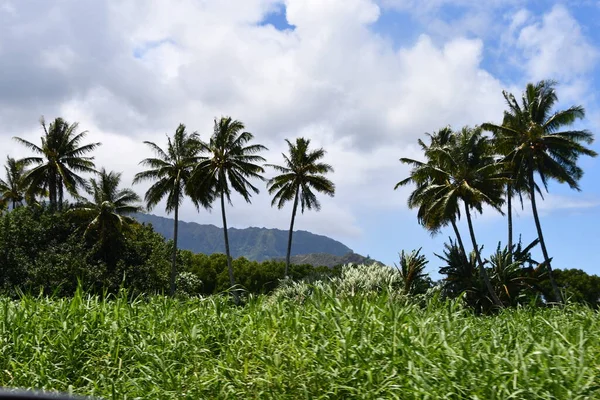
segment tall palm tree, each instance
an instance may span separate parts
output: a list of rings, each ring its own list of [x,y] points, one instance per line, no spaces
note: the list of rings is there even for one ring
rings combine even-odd
[[[428,157],[435,162],[417,165],[419,174],[416,178],[418,192],[416,200],[426,206],[425,213],[426,222],[435,228],[445,221],[451,220],[451,216],[458,214],[462,201],[468,225],[471,239],[478,263],[481,277],[494,303],[498,306],[502,305],[491,285],[482,260],[479,247],[476,240],[471,217],[471,210],[475,210],[481,213],[483,205],[487,204],[501,212],[500,207],[503,203],[502,192],[502,186],[506,180],[500,174],[501,164],[495,162],[490,140],[481,134],[481,129],[465,127],[443,146],[434,146],[428,150]]]
[[[0,179],[0,202],[2,202],[8,206],[9,202],[13,209],[22,204],[25,199],[25,195],[27,187],[23,178],[25,174],[25,169],[23,163],[17,161],[13,158],[7,156],[7,161],[5,166],[6,176],[6,181]]]
[[[558,99],[555,89],[556,82],[546,80],[528,84],[519,103],[511,93],[503,92],[508,105],[502,125],[484,124],[484,128],[491,131],[505,143],[510,150],[505,157],[516,166],[513,179],[525,181],[540,244],[556,301],[562,302],[562,298],[552,274],[551,259],[548,254],[538,214],[535,193],[537,189],[535,177],[538,176],[546,191],[549,179],[554,179],[562,183],[566,183],[573,189],[580,191],[578,183],[584,172],[576,163],[581,155],[596,156],[596,152],[583,145],[593,143],[593,134],[586,130],[561,130],[586,116],[583,106],[572,106],[567,109],[553,112]]]
[[[47,188],[49,194],[50,208],[61,210],[64,196],[64,189],[74,197],[78,197],[80,188],[87,189],[87,181],[76,173],[96,173],[95,166],[93,161],[94,157],[84,156],[98,147],[102,143],[81,144],[87,135],[87,131],[76,133],[78,129],[78,123],[70,124],[61,118],[57,118],[47,126],[43,116],[40,121],[45,134],[41,138],[41,147],[21,138],[15,137],[14,139],[28,148],[39,156],[33,157],[28,157],[19,161],[26,166],[37,165],[26,173],[25,179],[30,189],[30,194],[42,188]]]
[[[265,180],[260,174],[264,173],[264,169],[256,163],[266,161],[258,153],[268,148],[258,144],[248,144],[254,137],[250,132],[244,131],[245,127],[243,123],[230,117],[223,117],[214,120],[214,130],[209,142],[203,144],[203,151],[209,153],[197,165],[192,175],[190,189],[191,197],[197,201],[208,193],[213,193],[220,198],[226,255],[231,287],[235,285],[228,237],[225,207],[225,199],[232,205],[231,197],[232,189],[240,194],[246,202],[250,203],[251,192],[258,194],[260,190],[252,185],[248,179],[253,179]]]
[[[410,209],[418,208],[417,218],[420,224],[428,230],[433,235],[438,234],[442,227],[451,224],[461,250],[466,262],[467,254],[459,231],[456,222],[460,215],[460,209],[457,203],[455,208],[436,209],[431,207],[435,197],[434,191],[439,187],[431,185],[435,184],[443,184],[447,178],[445,174],[439,172],[442,166],[437,165],[438,161],[433,151],[437,148],[451,145],[455,140],[455,135],[450,127],[445,127],[432,134],[426,134],[430,139],[429,146],[419,139],[417,139],[427,161],[424,162],[408,158],[400,158],[401,163],[413,166],[409,177],[397,183],[394,189],[410,184],[415,184],[417,188],[409,195],[407,203]]]
[[[526,177],[519,171],[520,167],[511,156],[514,144],[510,136],[501,131],[490,129],[490,124],[482,124],[482,129],[494,132],[493,143],[495,153],[500,156],[500,160],[504,168],[504,174],[508,178],[506,186],[507,217],[508,239],[508,243],[507,247],[509,250],[514,248],[513,243],[513,224],[512,201],[517,194],[522,208],[523,208],[523,194],[528,193]],[[513,120],[510,115],[506,115],[502,125],[509,126]],[[503,90],[503,95],[508,102],[507,92]],[[509,251],[508,258],[512,258],[512,251]],[[539,192],[539,188],[537,184],[535,189]]]
[[[482,135],[481,129],[465,127],[456,134],[456,141],[449,146],[441,147],[432,150],[444,168],[448,178],[438,189],[432,207],[444,209],[448,207],[455,210],[457,201],[462,201],[473,247],[479,266],[480,274],[493,301],[498,306],[502,305],[490,282],[481,257],[480,250],[476,240],[471,217],[471,209],[482,213],[482,206],[486,204],[502,213],[501,207],[503,203],[503,189],[506,179],[501,174],[503,166],[495,161],[493,150],[490,139]]]
[[[121,173],[107,172],[103,167],[99,172],[98,178],[91,178],[89,182],[91,198],[76,205],[66,213],[79,219],[85,227],[84,237],[89,237],[94,233],[104,260],[112,267],[116,258],[116,249],[124,231],[136,221],[128,215],[142,211],[143,207],[138,204],[142,199],[131,189],[119,189]]]
[[[302,213],[307,209],[315,209],[319,211],[321,206],[313,190],[333,197],[335,193],[335,185],[322,174],[333,172],[333,166],[318,161],[327,153],[321,148],[309,151],[310,139],[297,138],[295,144],[286,139],[289,150],[289,156],[283,154],[285,166],[266,164],[282,174],[269,180],[267,184],[269,194],[274,195],[271,205],[276,205],[280,209],[289,201],[293,200],[292,214],[289,232],[286,259],[285,276],[288,276],[291,252],[293,229],[299,199]]]
[[[166,151],[162,149],[155,143],[148,141],[143,142],[155,152],[156,157],[145,159],[139,163],[152,169],[135,174],[134,184],[147,180],[156,181],[147,191],[145,195],[145,201],[149,211],[153,208],[166,196],[166,213],[174,212],[174,242],[170,280],[170,294],[174,296],[177,270],[176,263],[177,252],[179,208],[183,201],[187,191],[190,177],[193,168],[200,160],[198,156],[201,148],[201,142],[198,133],[187,134],[185,125],[180,124],[172,138],[167,136],[168,141]],[[204,196],[197,196],[196,204],[202,203],[206,208],[210,207],[210,201]]]

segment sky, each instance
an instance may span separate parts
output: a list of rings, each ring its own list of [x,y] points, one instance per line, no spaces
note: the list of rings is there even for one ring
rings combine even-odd
[[[39,144],[42,131],[38,119],[62,117],[88,131],[88,141],[103,142],[95,154],[97,167],[123,172],[123,184],[129,187],[141,160],[153,154],[142,142],[148,139],[162,146],[181,122],[207,140],[212,132],[213,120],[227,115],[243,122],[257,142],[269,148],[263,155],[272,164],[282,164],[282,154],[287,148],[284,139],[309,138],[312,145],[328,151],[324,160],[334,167],[335,198],[321,197],[322,211],[307,211],[296,218],[295,228],[333,237],[359,253],[392,265],[398,262],[398,252],[421,248],[429,260],[428,270],[436,277],[444,242],[452,235],[450,228],[433,237],[416,223],[416,210],[407,209],[406,202],[411,186],[394,191],[394,184],[408,176],[409,169],[398,161],[402,157],[420,158],[416,139],[450,124],[454,128],[486,122],[500,123],[505,106],[502,89],[519,96],[527,83],[550,78],[558,81],[559,109],[578,104],[586,108],[586,118],[575,126],[600,135],[600,1],[448,0],[125,0],[0,0],[0,158],[27,156],[29,151],[11,139],[15,135]],[[553,182],[539,205],[545,240],[555,268],[578,268],[599,275],[600,160],[587,157],[579,160],[584,172],[580,193]],[[264,183],[256,182],[262,189],[249,205],[238,195],[227,209],[228,225],[239,228],[252,226],[289,229],[291,204],[280,210],[272,208]],[[486,258],[506,236],[506,219],[489,208],[474,218],[474,229]],[[537,237],[528,201],[515,205],[515,231],[527,243]],[[199,212],[186,200],[180,213],[181,220],[222,226],[219,206]],[[458,224],[465,240],[469,237],[465,220]],[[139,184],[132,188],[142,195],[150,184]],[[163,203],[152,210],[154,214],[166,216]],[[598,141],[590,147],[600,153]],[[538,248],[533,258],[542,259]]]

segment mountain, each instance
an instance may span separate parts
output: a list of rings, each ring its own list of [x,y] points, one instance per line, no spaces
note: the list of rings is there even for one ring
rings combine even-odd
[[[285,258],[287,249],[288,231],[275,229],[251,227],[242,229],[232,228],[228,229],[230,243],[231,255],[235,258],[243,256],[250,260],[262,261],[268,259],[278,259]],[[212,225],[208,225],[179,221],[179,228],[178,247],[198,253],[210,254],[215,253],[225,253],[223,229]],[[291,255],[305,255],[311,253],[325,253],[329,255],[342,257],[349,254],[354,254],[351,249],[340,242],[326,236],[318,235],[305,231],[294,231]],[[142,223],[151,223],[155,231],[168,239],[173,239],[173,219],[139,213],[134,215],[135,219]]]
[[[333,267],[339,265],[343,265],[351,263],[354,264],[363,264],[367,265],[375,263],[383,265],[383,263],[361,255],[356,253],[351,252],[341,256],[323,253],[316,253],[292,256],[290,260],[291,264],[310,264],[314,266],[322,266]]]

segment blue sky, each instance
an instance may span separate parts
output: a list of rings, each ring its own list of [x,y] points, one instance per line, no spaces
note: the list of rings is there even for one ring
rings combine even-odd
[[[267,162],[279,163],[285,147],[284,138],[307,137],[328,151],[327,159],[336,170],[332,177],[338,188],[334,199],[323,199],[321,213],[307,212],[297,218],[297,228],[331,236],[358,252],[391,264],[397,261],[399,251],[421,248],[430,260],[429,270],[435,275],[440,263],[433,254],[440,251],[451,232],[447,230],[433,238],[416,223],[416,212],[405,207],[410,188],[394,191],[394,184],[409,174],[398,158],[419,156],[416,139],[449,124],[456,127],[500,120],[504,106],[501,92],[504,88],[518,96],[527,83],[543,79],[557,79],[560,107],[582,104],[588,116],[576,126],[600,133],[600,2],[595,0],[549,1],[499,0],[225,0],[216,2],[155,0],[97,1],[85,9],[75,0],[64,0],[60,5],[35,1],[0,0],[0,62],[5,71],[0,77],[0,155],[26,156],[27,152],[10,140],[15,134],[37,142],[41,133],[37,118],[62,116],[89,131],[90,139],[104,143],[96,155],[98,165],[122,172],[127,184],[139,170],[138,161],[151,155],[141,143],[144,139],[162,143],[181,121],[207,139],[215,116],[228,115],[243,121],[259,142],[268,147]],[[595,249],[600,247],[596,226],[600,217],[599,160],[584,158],[579,161],[585,171],[580,193],[554,182],[540,205],[542,225],[555,268],[579,268],[600,275]],[[291,209],[273,210],[264,189],[249,205],[234,196],[234,207],[227,209],[230,226],[288,227]],[[491,210],[474,219],[475,231],[486,255],[506,239],[506,219]],[[528,202],[522,210],[516,206],[516,231],[527,243],[536,237]],[[220,209],[199,213],[186,201],[181,212],[182,220],[220,225]],[[466,224],[461,220],[460,230],[467,239]],[[148,187],[140,185],[133,188],[142,194]],[[166,215],[160,205],[152,212]],[[597,141],[592,148],[600,152]]]
[[[600,244],[596,231],[600,217],[599,207],[600,191],[597,184],[600,174],[597,161],[582,158],[581,163],[587,173],[581,183],[582,193],[575,193],[565,185],[553,184],[548,191],[553,194],[570,197],[576,196],[583,202],[588,201],[590,206],[569,208],[542,216],[543,227],[548,245],[556,262],[555,267],[580,268],[595,274],[600,274],[600,263],[596,262],[594,249]],[[415,249],[423,247],[430,261],[430,270],[434,273],[440,262],[433,253],[442,254],[441,249],[452,233],[449,229],[433,238],[423,230],[419,231],[406,227],[406,218],[390,216],[387,211],[366,210],[361,212],[361,220],[366,221],[364,227],[369,234],[353,246],[366,254],[380,258],[389,264],[396,262],[393,252],[402,249]],[[442,35],[428,30],[427,18],[416,16],[410,10],[384,9],[377,20],[369,27],[372,31],[392,41],[395,48],[411,44],[422,34],[430,34],[437,40],[444,41]],[[564,7],[577,22],[590,43],[597,47],[600,43],[600,3],[588,2],[571,3],[532,1],[527,4],[525,10],[533,15],[544,15],[556,7]],[[483,38],[485,46],[481,67],[511,86],[527,81],[527,72],[512,63],[503,62],[506,56],[500,49],[502,44],[497,35],[467,30],[464,36],[472,38]],[[484,245],[484,252],[493,252],[498,242],[506,243],[506,221],[500,215],[495,222],[487,221],[476,226],[479,241]],[[526,202],[522,210],[518,203],[515,208],[516,215],[515,230],[517,235],[521,235],[523,242],[527,244],[536,237],[535,227],[526,207],[531,206]],[[442,5],[431,18],[439,18],[449,23],[458,22],[472,11],[468,5],[457,5],[449,2]],[[263,19],[262,24],[270,24],[280,30],[295,29],[286,20],[285,7],[281,6]],[[589,93],[598,92],[598,64],[585,79],[594,87]],[[502,19],[510,18],[510,9],[499,8],[495,17]],[[587,106],[588,112],[599,113],[597,98],[593,97],[593,101]],[[599,126],[588,121],[580,123],[582,129],[591,129]],[[597,142],[592,148],[600,152]],[[469,234],[465,227],[463,235]]]

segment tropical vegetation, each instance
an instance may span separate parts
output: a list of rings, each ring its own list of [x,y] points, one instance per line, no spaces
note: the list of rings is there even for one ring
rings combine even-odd
[[[554,268],[542,231],[537,202],[552,179],[578,191],[583,172],[578,163],[581,156],[595,157],[592,133],[573,125],[586,114],[580,105],[557,111],[556,82],[529,83],[520,101],[504,91],[507,107],[501,124],[488,123],[456,130],[449,126],[427,135],[429,143],[418,139],[423,158],[399,158],[411,170],[394,188],[411,186],[407,207],[417,210],[417,222],[433,235],[451,225],[454,234],[437,255],[441,279],[435,283],[426,272],[429,262],[419,250],[401,251],[396,268],[375,263],[326,267],[291,263],[293,231],[298,209],[321,209],[317,194],[335,195],[335,183],[327,177],[334,167],[324,162],[325,148],[310,148],[310,138],[289,139],[283,165],[267,164],[262,154],[267,150],[241,122],[228,116],[215,119],[213,132],[207,143],[181,123],[164,148],[151,141],[144,142],[155,154],[139,163],[147,169],[136,174],[132,183],[151,182],[143,200],[148,210],[164,203],[166,213],[173,213],[173,240],[166,240],[148,224],[139,224],[132,216],[143,209],[140,196],[121,182],[122,173],[95,166],[93,152],[101,143],[85,143],[87,132],[59,117],[48,125],[42,117],[41,145],[15,137],[35,155],[21,159],[7,158],[6,177],[0,183],[0,386],[32,387],[112,398],[263,398],[598,398],[600,278],[576,269]],[[285,261],[269,260],[260,262],[231,256],[225,202],[232,206],[234,194],[250,202],[264,180],[273,206],[293,205]],[[220,201],[225,254],[200,254],[178,248],[179,210],[186,198],[201,211]],[[487,255],[477,239],[471,214],[490,211],[507,215],[508,241]],[[512,218],[513,199],[531,202],[537,237],[515,242]],[[472,246],[466,247],[460,232],[466,224]],[[532,251],[539,245],[544,261],[537,261]],[[265,165],[278,173],[267,180]]]
[[[320,210],[321,206],[313,190],[333,197],[335,192],[335,185],[322,174],[333,172],[333,166],[318,161],[324,157],[326,151],[321,148],[309,152],[310,139],[297,138],[295,144],[286,139],[289,150],[289,155],[283,154],[285,166],[269,164],[266,165],[281,173],[268,181],[267,185],[269,193],[273,195],[272,206],[276,205],[280,210],[289,201],[293,200],[292,215],[290,224],[286,257],[286,264],[285,277],[289,270],[294,223],[299,201],[302,214],[306,208]]]
[[[173,245],[170,281],[170,294],[174,295],[176,288],[177,264],[177,251],[179,208],[183,201],[186,193],[190,191],[189,182],[193,167],[200,161],[198,155],[201,148],[201,142],[197,133],[187,134],[185,125],[180,123],[172,139],[168,137],[166,151],[153,142],[144,141],[155,153],[156,157],[143,159],[140,164],[152,168],[135,175],[134,184],[147,180],[157,181],[147,190],[145,196],[146,206],[150,210],[158,204],[162,199],[166,197],[166,213],[174,212]],[[195,193],[195,204],[199,204],[208,209],[212,198],[210,192]]]
[[[554,179],[561,183],[567,183],[572,189],[579,190],[578,182],[583,175],[583,171],[577,164],[579,157],[583,155],[594,157],[598,154],[584,145],[593,143],[593,134],[587,130],[565,129],[586,115],[583,106],[572,106],[565,110],[553,111],[558,101],[554,81],[541,81],[536,84],[528,84],[520,102],[510,93],[503,92],[509,109],[505,111],[502,125],[484,124],[484,128],[489,130],[495,134],[498,151],[510,166],[509,172],[515,188],[526,191],[531,203],[535,223],[542,252],[556,301],[562,301],[561,296],[552,274],[551,259],[547,250],[541,226],[536,203],[536,192],[538,188],[535,178],[536,174],[547,191],[549,179]],[[512,196],[512,191],[508,191],[507,196]]]
[[[230,117],[223,117],[214,121],[214,131],[208,143],[202,143],[201,151],[207,153],[195,167],[191,177],[192,185],[190,191],[192,199],[196,202],[203,201],[207,193],[220,199],[226,255],[231,286],[235,286],[235,280],[230,251],[225,206],[225,198],[232,205],[231,195],[233,190],[242,196],[246,202],[250,203],[252,192],[259,194],[259,189],[252,184],[249,179],[265,180],[261,175],[265,170],[256,163],[266,161],[259,153],[267,148],[259,144],[249,144],[254,137],[251,133],[246,131],[243,123]]]
[[[40,121],[44,134],[41,138],[41,147],[24,139],[17,137],[13,138],[36,154],[37,156],[23,158],[18,162],[26,167],[34,165],[23,177],[28,188],[28,192],[32,197],[39,192],[41,188],[48,191],[48,200],[51,208],[62,210],[65,190],[71,195],[78,199],[80,189],[88,189],[87,180],[77,173],[96,173],[93,157],[85,155],[96,149],[101,143],[81,144],[89,132],[85,131],[77,133],[79,128],[78,123],[70,124],[62,118],[57,118],[47,126],[43,116]]]
[[[584,306],[569,305],[565,308],[507,309],[492,318],[480,318],[465,308],[460,299],[445,302],[434,296],[413,301],[371,280],[372,290],[360,290],[355,274],[347,274],[346,278],[330,284],[312,285],[310,293],[297,290],[250,298],[244,307],[235,306],[225,297],[178,299],[154,296],[148,299],[132,296],[126,290],[107,298],[86,294],[79,290],[70,298],[22,296],[18,303],[6,298],[0,300],[0,336],[3,340],[0,361],[0,386],[42,388],[110,399],[137,398],[162,399],[316,398],[388,398],[392,399],[459,398],[501,399],[512,398],[539,399],[594,399],[600,396],[597,377],[600,366],[600,321],[596,311]],[[370,270],[372,276],[388,276]]]

